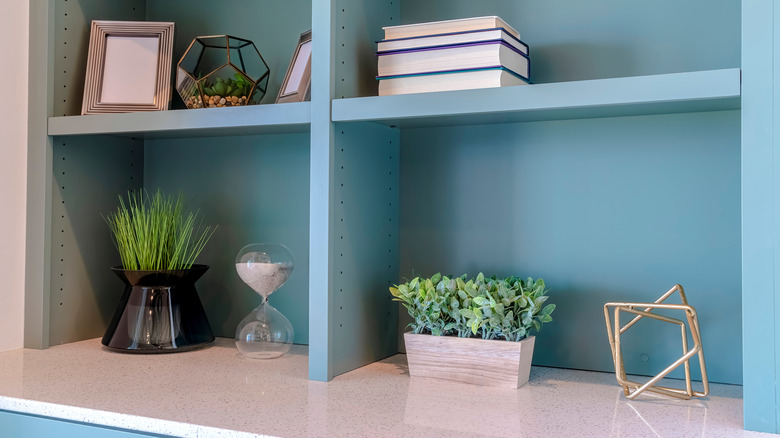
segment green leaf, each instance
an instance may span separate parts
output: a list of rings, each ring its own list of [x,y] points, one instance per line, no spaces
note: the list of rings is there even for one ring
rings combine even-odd
[[[480,306],[484,306],[488,305],[490,301],[487,299],[481,296],[480,296],[473,298],[474,303]]]
[[[484,277],[483,273],[480,272],[477,277],[476,279],[476,283],[484,283]]]
[[[479,327],[479,321],[475,319],[471,323],[471,329],[473,334],[476,335],[477,332]]]
[[[473,311],[473,312],[476,317],[481,319],[484,316],[479,308],[475,308],[471,310]]]
[[[543,314],[539,317],[539,321],[542,323],[547,323],[552,321],[554,319],[548,314]]]
[[[527,307],[529,302],[528,301],[525,296],[520,295],[522,296],[517,297],[517,302],[516,300],[517,305],[523,308]]]
[[[441,279],[441,273],[437,273],[431,277],[430,281],[433,283],[439,283],[439,282]]]
[[[457,293],[460,298],[464,300],[468,298],[468,296],[464,291],[460,290],[459,289]]]
[[[537,297],[534,301],[534,306],[537,307],[539,307],[550,297],[546,296],[539,296],[541,297]]]
[[[466,318],[468,319],[472,319],[476,317],[475,313],[470,309],[460,309],[460,314]]]
[[[541,313],[545,315],[551,315],[552,313],[556,308],[556,304],[549,304],[543,308]]]

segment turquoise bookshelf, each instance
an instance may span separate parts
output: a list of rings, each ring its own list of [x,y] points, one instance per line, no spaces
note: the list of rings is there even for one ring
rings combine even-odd
[[[485,272],[541,276],[553,287],[557,322],[539,335],[535,364],[609,371],[611,366],[599,308],[606,300],[646,300],[680,281],[699,312],[710,380],[745,384],[745,416],[748,429],[777,431],[778,413],[776,380],[780,367],[773,357],[780,335],[774,331],[777,306],[754,303],[776,303],[774,216],[774,95],[771,91],[775,54],[772,29],[778,20],[771,1],[659,2],[626,5],[620,0],[569,2],[343,0],[268,2],[233,0],[216,10],[211,0],[181,2],[32,0],[31,5],[30,106],[25,343],[39,349],[101,335],[119,288],[107,268],[115,255],[100,214],[113,209],[117,194],[141,187],[182,191],[221,231],[201,260],[213,267],[198,287],[217,335],[230,336],[240,318],[257,303],[231,269],[234,254],[252,241],[279,241],[291,247],[297,263],[292,279],[271,300],[294,323],[297,343],[309,344],[310,379],[323,380],[398,352],[398,310],[388,299],[387,286],[413,274]],[[227,33],[254,40],[273,72],[263,105],[248,108],[184,110],[176,95],[170,112],[79,116],[89,24],[90,19],[175,21],[175,60],[196,35]],[[381,26],[480,15],[499,15],[518,29],[531,48],[533,86],[376,97],[374,42],[382,38]],[[301,31],[313,30],[312,102],[275,105],[273,101]],[[648,350],[626,352],[626,368],[650,375],[677,350],[652,336],[650,326],[639,335],[649,340]]]

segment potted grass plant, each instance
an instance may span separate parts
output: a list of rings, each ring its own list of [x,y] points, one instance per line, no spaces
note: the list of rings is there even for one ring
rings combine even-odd
[[[117,210],[105,216],[123,265],[110,268],[125,284],[124,292],[102,341],[108,349],[121,352],[152,353],[183,351],[205,346],[214,340],[214,336],[195,288],[195,281],[207,271],[208,266],[193,264],[215,231],[216,227],[202,226],[198,219],[198,212],[185,213],[183,195],[165,195],[159,190],[151,194],[144,191],[129,192],[126,201],[120,196]]]
[[[551,322],[555,304],[544,304],[548,297],[544,281],[539,279],[511,277],[503,279],[487,278],[481,273],[474,279],[467,279],[466,275],[454,278],[437,274],[429,278],[415,278],[408,282],[390,288],[391,295],[406,308],[414,321],[408,325],[413,331],[404,334],[410,376],[456,381],[488,386],[517,388],[528,382],[535,339],[530,332],[540,330],[543,323]]]

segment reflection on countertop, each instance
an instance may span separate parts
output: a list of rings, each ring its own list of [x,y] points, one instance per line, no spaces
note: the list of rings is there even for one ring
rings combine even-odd
[[[538,367],[532,368],[530,383],[517,390],[479,387],[464,384],[409,378],[405,355],[397,355],[337,377],[329,383],[308,381],[307,347],[295,345],[289,354],[274,360],[251,360],[239,355],[231,339],[220,338],[209,348],[190,352],[158,355],[131,355],[108,352],[95,339],[39,350],[17,350],[0,353],[0,409],[147,432],[189,437],[218,435],[227,437],[272,436],[440,437],[477,436],[538,437],[742,437],[775,436],[742,431],[742,387],[713,384],[709,398],[684,401],[645,395],[634,401],[626,400],[612,374]]]

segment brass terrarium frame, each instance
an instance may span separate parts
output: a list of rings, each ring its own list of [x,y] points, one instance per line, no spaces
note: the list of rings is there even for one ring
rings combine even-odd
[[[611,302],[604,305],[604,311],[606,326],[613,358],[617,380],[623,388],[624,394],[628,399],[633,399],[645,391],[681,399],[689,399],[693,397],[706,397],[709,392],[709,387],[696,311],[688,303],[682,286],[677,284],[652,303],[637,303]],[[645,317],[681,326],[683,356],[678,359],[644,384],[632,381],[627,379],[621,348],[620,335],[631,327]],[[685,389],[666,387],[655,385],[661,380],[680,365],[684,365],[685,377]],[[690,360],[694,355],[698,355],[703,386],[703,391],[699,392],[692,389],[690,366]],[[656,309],[682,310],[690,327],[694,346],[689,350],[686,323],[682,320],[652,313]],[[624,326],[620,326],[620,312],[625,312],[637,315]],[[679,292],[681,304],[664,304],[662,303],[675,292]],[[609,309],[614,307],[614,331],[610,320]]]
[[[238,73],[242,75],[252,86],[247,95],[247,105],[249,101],[249,97],[254,95],[256,90],[262,91],[264,96],[267,91],[267,81],[264,89],[260,84],[269,77],[270,73],[268,65],[255,45],[251,40],[224,34],[226,35],[219,35],[199,36],[194,38],[182,56],[177,65],[177,74],[180,72],[196,84],[201,101],[203,101],[205,94],[203,88],[203,84],[207,82],[211,77],[215,76],[225,67],[230,66]],[[202,59],[206,48],[221,49],[225,50],[226,54],[226,62],[216,67],[209,73],[202,77],[195,77],[193,73],[181,67],[182,63],[188,55],[190,51],[197,42],[205,49],[201,51],[195,64],[196,67],[200,65]],[[241,49],[250,47],[253,48],[258,57],[265,67],[265,72],[256,79],[252,79],[247,73]],[[211,44],[207,40],[217,39],[225,41],[224,46]],[[231,59],[231,50],[236,50],[238,60]],[[231,39],[241,42],[236,46],[230,46]],[[177,78],[177,83],[183,82]],[[238,65],[234,62],[238,61]]]

